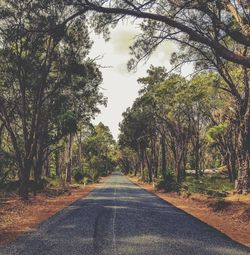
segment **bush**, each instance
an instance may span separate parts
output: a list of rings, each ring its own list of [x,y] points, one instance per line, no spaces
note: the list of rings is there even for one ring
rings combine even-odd
[[[40,182],[36,183],[33,181],[31,181],[35,184],[34,185],[38,191],[42,191],[43,190],[48,186],[49,182],[47,179],[44,178],[40,180],[38,181]]]
[[[91,183],[91,181],[89,177],[87,176],[84,177],[82,182],[86,185],[90,183]]]
[[[233,190],[234,186],[234,184],[229,182],[230,181],[219,174],[215,174],[211,176],[205,176],[201,177],[197,180],[194,176],[187,176],[184,183],[182,185],[186,185],[186,190],[193,193],[200,193],[214,197],[223,197],[227,196],[228,193]]]
[[[98,182],[99,178],[99,175],[97,171],[93,170],[91,174],[91,179],[92,183]]]
[[[78,171],[74,174],[74,180],[78,183],[79,183],[83,180],[84,176],[84,174],[82,172]]]
[[[167,192],[175,191],[179,191],[179,187],[180,188],[176,180],[176,178],[173,173],[168,173],[165,178],[166,179],[158,179],[155,186],[157,190],[163,190]]]

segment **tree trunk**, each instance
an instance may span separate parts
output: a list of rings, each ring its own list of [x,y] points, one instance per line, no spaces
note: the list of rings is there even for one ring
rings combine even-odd
[[[175,167],[176,171],[177,181],[178,184],[181,183],[182,179],[183,179],[182,170],[183,158],[184,154],[182,146],[179,145],[179,149],[177,145],[176,145],[177,146],[175,160]]]
[[[145,153],[146,161],[148,169],[148,175],[149,181],[151,184],[153,179],[152,178],[152,170],[150,161],[149,161],[147,153]]]
[[[83,170],[82,167],[83,169],[82,164],[82,132],[80,129],[79,134],[78,136],[77,134],[77,138],[78,152],[77,158],[78,166],[78,170],[81,171]]]
[[[176,163],[176,169],[177,179],[177,183],[180,184],[182,180],[182,171],[181,166],[182,160],[180,159],[178,159]]]
[[[235,180],[236,163],[235,156],[234,158],[234,154],[230,149],[230,151],[228,150],[226,157],[226,163],[228,171],[228,175],[230,182],[234,182]]]
[[[199,179],[200,173],[200,155],[199,142],[199,138],[197,138],[197,140],[195,142],[195,175],[196,179]]]
[[[186,148],[184,153],[183,151],[183,161],[182,159],[183,163],[182,176],[183,180],[185,180],[186,176],[186,172],[187,158],[187,151]]]
[[[237,179],[235,185],[236,192],[239,194],[247,194],[249,185],[249,163],[250,159],[249,154],[244,153],[246,154],[242,155],[240,155],[239,164],[238,178]]]
[[[28,159],[27,158],[24,162],[24,167],[21,169],[20,174],[20,181],[19,194],[24,200],[28,200],[29,186],[30,171],[31,169],[32,164],[32,160]]]
[[[66,153],[67,157],[66,166],[66,175],[65,179],[66,183],[71,183],[72,173],[72,153],[73,137],[74,137],[72,133],[70,133],[67,138],[66,141]]]
[[[60,175],[60,162],[59,161],[60,157],[60,153],[57,149],[55,152],[55,172],[57,177],[61,176]]]
[[[145,165],[144,153],[145,152],[141,151],[140,164],[140,168],[142,178],[143,176],[143,181],[145,179],[145,175],[144,171]]]
[[[46,155],[45,168],[45,175],[46,177],[50,177],[51,173],[50,172],[50,164],[49,153],[49,149],[48,147]]]
[[[250,155],[250,110],[249,108],[247,119],[246,117],[246,121],[240,127],[239,136],[238,143],[239,141],[238,160],[239,164],[238,177],[235,183],[235,189],[238,194],[245,194],[248,192],[249,184],[249,175]],[[250,104],[249,107],[250,108]]]
[[[162,158],[161,156],[162,162],[161,166],[162,165],[161,169],[162,167],[162,175],[164,180],[166,179],[167,173],[167,169],[166,154],[166,146],[165,139],[165,135],[164,133],[161,137],[161,150]]]

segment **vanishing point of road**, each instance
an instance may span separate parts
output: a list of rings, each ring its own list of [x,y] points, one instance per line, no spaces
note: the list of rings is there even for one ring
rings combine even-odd
[[[140,188],[132,183],[125,177],[120,174],[115,173],[99,188],[93,191],[85,198],[79,200],[42,223],[31,231],[21,236],[4,248],[0,249],[1,255],[92,255],[210,255],[243,255],[250,254],[250,249],[243,246],[233,241],[218,231],[150,193]]]

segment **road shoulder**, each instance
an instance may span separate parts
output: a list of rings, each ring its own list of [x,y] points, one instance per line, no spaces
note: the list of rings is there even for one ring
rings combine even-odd
[[[198,194],[194,194],[190,196],[180,195],[176,193],[166,193],[154,190],[151,184],[140,182],[137,177],[126,177],[135,184],[149,192],[150,192],[180,209],[195,217],[230,237],[232,239],[250,248],[250,202],[248,197],[244,199],[244,202],[240,201],[240,198],[235,197],[231,198],[229,197],[226,201],[226,208],[221,210],[215,210],[216,201],[203,195]]]
[[[67,192],[61,195],[57,196],[50,196],[43,194],[39,194],[35,197],[31,197],[28,202],[23,202],[17,194],[13,194],[0,202],[0,247],[5,245],[11,241],[15,240],[18,236],[24,233],[33,229],[37,225],[42,222],[46,220],[55,214],[81,198],[86,197],[89,193],[97,188],[102,186],[109,177],[102,177],[99,183],[88,185],[84,187],[72,188]]]

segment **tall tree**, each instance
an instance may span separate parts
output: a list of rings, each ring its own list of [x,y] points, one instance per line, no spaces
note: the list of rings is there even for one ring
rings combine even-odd
[[[101,74],[97,67],[92,60],[85,60],[91,46],[84,17],[79,17],[68,25],[57,26],[63,15],[69,11],[67,5],[63,5],[57,1],[24,1],[6,0],[1,13],[1,41],[2,45],[0,53],[1,69],[1,75],[0,118],[9,134],[19,170],[20,182],[20,195],[26,199],[28,195],[28,184],[32,169],[34,168],[34,176],[36,181],[41,177],[42,167],[50,151],[48,147],[56,143],[64,136],[76,131],[76,122],[82,118],[88,120],[98,111],[97,104],[104,103],[102,94],[99,90],[99,85],[102,80]]]

